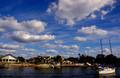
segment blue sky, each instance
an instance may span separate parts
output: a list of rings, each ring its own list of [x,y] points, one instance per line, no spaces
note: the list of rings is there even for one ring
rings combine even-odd
[[[88,55],[94,56],[95,57],[96,55],[101,53],[100,48],[100,40],[101,38],[103,42],[103,46],[104,54],[106,55],[110,54],[109,43],[109,39],[111,39],[112,44],[113,54],[119,57],[120,57],[120,53],[119,55],[120,49],[120,18],[120,1],[118,0],[0,0],[0,52],[1,56],[3,54],[10,53],[16,56],[22,56],[26,58],[34,57],[35,56],[40,55],[44,55],[49,54],[54,56],[59,55],[63,57],[78,57],[78,53]]]

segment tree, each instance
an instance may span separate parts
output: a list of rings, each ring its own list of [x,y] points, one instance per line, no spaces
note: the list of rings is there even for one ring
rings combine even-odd
[[[60,55],[56,55],[58,56],[54,57],[54,61],[58,63],[59,62],[61,62],[61,56]]]
[[[95,59],[94,57],[86,55],[82,55],[78,54],[79,58],[79,62],[82,63],[87,63],[85,62],[94,63]]]
[[[105,62],[105,55],[103,54],[99,54],[96,56],[96,60],[95,61],[100,64],[104,64]]]
[[[78,63],[78,58],[70,57],[67,59],[69,60],[76,63],[77,61]]]
[[[21,62],[25,62],[25,58],[21,57],[17,57],[17,59]]]
[[[111,54],[109,55],[107,55],[105,59],[107,65],[108,64],[116,64],[117,62],[117,57]]]

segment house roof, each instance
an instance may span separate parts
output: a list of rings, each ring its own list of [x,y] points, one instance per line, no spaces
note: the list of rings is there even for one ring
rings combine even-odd
[[[0,60],[3,56],[5,55],[0,55]]]
[[[4,57],[9,56],[9,55],[17,59],[16,57],[11,54],[7,54],[5,55],[0,55],[0,59]]]

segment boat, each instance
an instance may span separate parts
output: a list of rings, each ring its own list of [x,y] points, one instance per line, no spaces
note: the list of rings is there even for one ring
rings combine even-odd
[[[115,65],[103,66],[105,65],[100,65],[99,67],[98,65],[98,70],[99,74],[108,74],[115,73],[115,69],[117,69],[113,66]],[[112,56],[112,53],[111,42],[109,38],[109,42],[111,54]],[[103,55],[102,43],[102,40],[100,40],[101,46],[101,50]]]
[[[58,64],[51,65],[51,68],[61,68],[61,64],[60,63],[56,63]]]
[[[103,67],[105,66],[101,66],[97,67],[99,68],[99,74],[110,74],[115,73],[115,69],[116,69],[113,65],[111,66],[107,66]]]

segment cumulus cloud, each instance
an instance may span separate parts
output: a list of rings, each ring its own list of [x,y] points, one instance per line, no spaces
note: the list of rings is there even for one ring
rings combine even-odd
[[[19,56],[26,57],[28,56],[26,54],[22,54]]]
[[[86,49],[90,49],[92,47],[87,47],[89,46],[85,47]]]
[[[103,36],[108,34],[108,31],[101,29],[97,28],[97,26],[93,25],[90,27],[83,27],[80,29],[78,29],[78,33],[86,34],[93,35]]]
[[[5,49],[9,49],[20,50],[24,48],[24,46],[17,45],[7,44],[0,43],[0,48]]]
[[[0,18],[0,32],[4,32],[4,31],[12,29],[25,31],[39,33],[44,31],[45,27],[47,24],[47,23],[41,21],[33,20],[28,21],[30,20],[19,22],[13,17],[3,17],[5,18]]]
[[[51,53],[57,54],[59,52],[57,50],[51,49],[50,50],[46,50],[46,52]]]
[[[97,17],[93,12],[91,15],[91,19],[92,17],[93,19]]]
[[[71,56],[67,55],[61,55],[62,57],[66,57],[67,58]]]
[[[18,42],[27,43],[31,43],[45,41],[54,40],[55,38],[55,36],[53,35],[35,35],[28,33],[30,32],[20,31],[14,31],[11,35],[9,34],[3,36],[9,39],[14,40]]]
[[[58,45],[48,44],[49,43],[45,44],[39,47],[46,48],[56,48],[57,46]]]
[[[13,51],[13,53],[18,52],[16,50],[12,50],[6,49],[0,49],[0,52],[12,53]]]
[[[55,43],[57,44],[61,44],[65,42],[61,40],[60,40],[56,40]]]
[[[0,48],[2,52],[4,51],[5,52],[9,52],[7,51],[14,52],[20,51],[33,52],[38,52],[38,51],[34,49],[30,49],[26,48],[24,50],[24,46],[19,45],[7,44],[0,43]]]
[[[60,46],[62,50],[70,51],[77,52],[78,52],[80,47],[76,45],[68,46],[64,45],[62,45]]]
[[[74,55],[74,53],[67,52],[66,54],[69,55]]]
[[[74,40],[77,41],[86,41],[88,39],[85,37],[75,37]]]
[[[104,48],[104,52],[109,52],[111,51],[107,48]]]
[[[33,56],[39,55],[36,53],[28,53],[28,55]]]
[[[39,52],[37,50],[33,49],[29,49],[25,48],[24,51],[29,52]]]
[[[85,50],[83,53],[83,54],[90,55],[92,54],[92,56],[95,55],[100,54],[102,52],[100,50],[92,49],[90,50]]]
[[[56,19],[61,23],[72,26],[73,25],[77,22],[75,21],[80,21],[88,16],[95,11],[100,11],[102,7],[103,8],[104,6],[108,6],[112,7],[115,2],[115,0],[58,0],[58,4],[54,3],[54,6],[53,3],[49,7],[47,10],[47,12],[49,12],[50,14],[51,10],[54,10],[55,11]]]
[[[105,19],[104,16],[111,11],[107,10],[107,11],[104,10],[100,11],[102,12],[101,18],[102,20]]]
[[[52,9],[56,9],[57,7],[56,3],[53,2],[49,7],[47,10],[48,13],[51,13]]]

